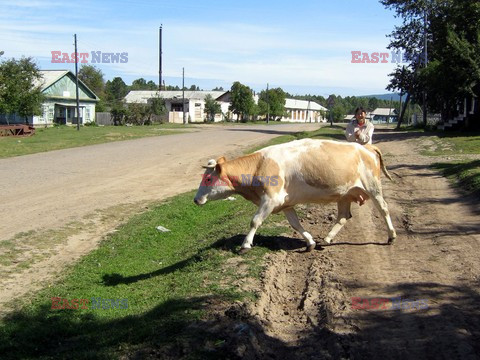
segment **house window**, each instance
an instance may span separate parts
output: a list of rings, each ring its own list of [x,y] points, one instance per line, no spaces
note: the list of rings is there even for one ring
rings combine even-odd
[[[171,106],[171,110],[174,111],[179,112],[183,111],[183,105],[181,104],[172,104]]]
[[[85,109],[85,119],[86,121],[90,121],[90,109],[91,108],[87,107]]]
[[[54,107],[49,107],[48,112],[48,119],[49,121],[53,121],[54,115]]]

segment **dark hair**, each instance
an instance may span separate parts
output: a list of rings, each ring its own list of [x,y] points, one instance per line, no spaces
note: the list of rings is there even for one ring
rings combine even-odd
[[[355,111],[355,116],[360,110],[362,113],[366,113],[366,110],[362,107],[357,107]]]

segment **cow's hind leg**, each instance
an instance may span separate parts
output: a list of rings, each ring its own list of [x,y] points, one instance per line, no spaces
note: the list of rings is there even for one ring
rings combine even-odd
[[[396,237],[396,232],[393,226],[391,218],[389,214],[388,206],[383,197],[381,191],[377,192],[379,193],[373,194],[372,195],[372,200],[375,205],[382,215],[386,223],[388,230],[389,237],[388,239],[388,243],[392,244]]]
[[[345,198],[340,200],[337,204],[338,208],[338,213],[337,220],[333,227],[330,231],[325,239],[324,238],[325,242],[330,243],[337,234],[345,224],[352,216],[350,211],[351,199]]]
[[[289,208],[284,210],[283,211],[291,226],[298,232],[299,232],[306,241],[307,245],[306,251],[309,252],[313,250],[315,248],[316,244],[314,240],[313,239],[312,235],[305,230],[300,223],[296,212],[293,208]]]
[[[270,199],[265,199],[267,200],[262,200],[258,209],[251,221],[249,233],[248,233],[243,242],[241,247],[240,254],[245,253],[250,250],[252,245],[254,236],[258,228],[263,222],[272,212],[275,207],[274,202]]]

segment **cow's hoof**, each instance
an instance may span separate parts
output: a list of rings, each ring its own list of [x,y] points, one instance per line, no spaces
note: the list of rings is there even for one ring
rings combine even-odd
[[[241,255],[245,254],[251,250],[251,248],[241,248],[238,252],[239,255]]]
[[[316,246],[316,244],[312,244],[307,246],[305,251],[308,252],[310,252],[314,250]]]
[[[393,244],[395,240],[395,238],[389,238],[387,244],[392,245],[393,245]]]

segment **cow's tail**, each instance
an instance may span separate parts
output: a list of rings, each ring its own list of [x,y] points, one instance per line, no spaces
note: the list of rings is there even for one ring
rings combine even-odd
[[[369,147],[371,147],[373,151],[375,151],[379,158],[380,162],[381,169],[387,178],[388,178],[392,181],[394,181],[390,174],[389,173],[385,165],[382,154],[379,148],[373,145],[369,145]]]

